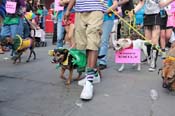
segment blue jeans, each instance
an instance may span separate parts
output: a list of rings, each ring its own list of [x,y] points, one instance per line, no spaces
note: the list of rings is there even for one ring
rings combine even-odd
[[[105,55],[106,56],[98,60],[99,65],[100,64],[107,65],[107,56],[108,58],[107,54],[109,45],[109,40],[110,34],[112,30],[112,28],[114,24],[114,20],[108,20],[103,22],[102,32],[101,43],[99,51],[99,56]]]
[[[64,32],[65,30],[63,26],[62,27],[62,22],[59,18],[57,24],[57,48],[62,47],[63,47],[63,38],[64,40],[63,36],[64,38]]]
[[[5,25],[7,26],[3,26],[1,32],[1,36],[4,37],[10,36],[10,37],[14,38],[16,35],[18,31],[18,25]]]
[[[24,25],[23,30],[23,38],[31,37],[30,36],[30,28],[28,24],[26,23],[22,24]]]
[[[13,38],[18,34],[18,35],[22,36],[23,34],[23,20],[24,19],[20,18],[19,24],[13,25],[5,25],[2,27],[1,34],[0,34],[2,37],[6,37],[9,36]]]
[[[22,38],[23,36],[24,24],[24,22],[23,18],[20,18],[18,27],[17,31],[18,29],[17,34],[20,35]]]

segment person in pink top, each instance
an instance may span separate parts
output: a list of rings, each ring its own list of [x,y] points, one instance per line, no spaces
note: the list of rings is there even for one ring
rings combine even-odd
[[[166,35],[166,44],[168,42],[170,38],[173,31],[173,29],[175,26],[175,1],[174,1],[171,3],[165,8],[167,12],[168,16],[167,24]]]
[[[166,8],[166,10],[168,14],[167,27],[175,27],[175,1],[173,1],[173,2],[169,4]]]

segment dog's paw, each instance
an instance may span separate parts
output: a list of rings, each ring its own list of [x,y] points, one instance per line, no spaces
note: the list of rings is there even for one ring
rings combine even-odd
[[[71,83],[70,79],[69,81],[68,79],[65,84],[68,85],[72,84]]]
[[[59,77],[64,80],[68,80],[63,76]]]

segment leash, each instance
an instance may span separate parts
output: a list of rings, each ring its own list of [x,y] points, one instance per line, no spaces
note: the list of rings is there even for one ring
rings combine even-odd
[[[113,15],[115,15],[122,21],[129,26],[129,28],[134,30],[138,35],[142,37],[145,41],[153,46],[154,46],[149,40],[136,29],[123,18],[118,14],[117,13],[117,12],[112,9],[113,8],[108,7],[108,5],[103,2],[105,0],[99,0],[102,4],[103,6],[107,8],[113,13],[115,14]],[[162,51],[159,46],[155,46],[156,49],[161,53],[162,53]],[[133,8],[131,11],[133,12]],[[129,11],[125,11],[128,12],[129,15]]]
[[[132,18],[130,16],[129,19],[130,17],[129,24],[134,28],[136,28],[136,19],[134,14]],[[125,10],[125,15],[129,16],[129,10]],[[131,27],[129,27],[129,35],[131,35]],[[125,18],[124,20],[126,21]],[[133,24],[132,22],[133,20]]]

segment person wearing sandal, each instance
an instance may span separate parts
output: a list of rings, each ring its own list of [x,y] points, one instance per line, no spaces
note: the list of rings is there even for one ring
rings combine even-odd
[[[4,19],[6,13],[5,8],[5,6],[6,0],[2,0],[0,4],[0,31],[1,33],[1,28],[3,23],[3,19]],[[4,54],[4,52],[2,48],[1,43],[0,44],[0,54]],[[0,34],[0,38],[1,40],[1,36]]]

